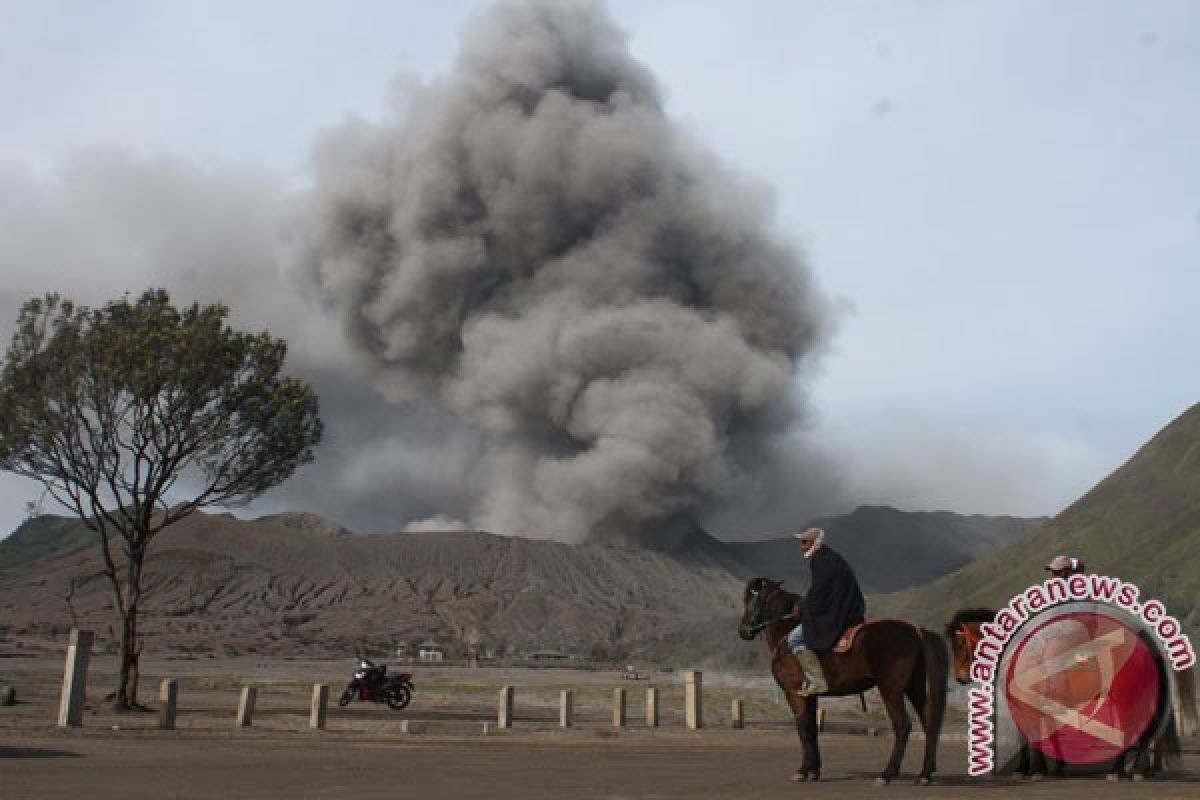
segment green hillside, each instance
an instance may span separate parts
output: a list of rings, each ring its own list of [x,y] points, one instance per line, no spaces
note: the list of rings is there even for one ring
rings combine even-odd
[[[1057,553],[1082,557],[1089,571],[1119,577],[1139,584],[1145,597],[1159,597],[1172,613],[1194,629],[1200,622],[1200,403],[1161,430],[1127,462],[1029,538],[999,550],[923,587],[873,598],[869,605],[870,616],[896,615],[929,624],[944,623],[956,608],[975,606],[997,607],[1032,583],[1045,579],[1044,564]]]
[[[0,541],[0,571],[24,566],[51,556],[61,556],[87,548],[97,542],[96,534],[88,529],[76,518],[43,515],[25,520],[11,535]]]

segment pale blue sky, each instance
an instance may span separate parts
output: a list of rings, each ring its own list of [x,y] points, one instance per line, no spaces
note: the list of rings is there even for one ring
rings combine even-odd
[[[1152,434],[1200,398],[1200,327],[1194,309],[1200,290],[1200,6],[1193,2],[677,2],[610,2],[634,52],[661,81],[670,114],[729,164],[772,187],[780,232],[804,246],[820,284],[843,308],[838,334],[810,391],[817,410],[807,436],[844,462],[849,493],[858,501],[986,513],[1053,514],[1130,456]],[[51,216],[70,203],[70,165],[81,152],[113,147],[135,160],[167,157],[199,168],[271,173],[284,186],[304,186],[310,149],[321,131],[353,114],[373,118],[387,112],[393,81],[433,79],[450,68],[463,24],[482,2],[7,2],[0,3],[0,295],[5,335],[20,298],[45,289],[108,285],[85,264],[65,257],[31,271],[37,249],[4,213],[30,190]],[[0,532],[11,529],[32,486],[0,476]]]

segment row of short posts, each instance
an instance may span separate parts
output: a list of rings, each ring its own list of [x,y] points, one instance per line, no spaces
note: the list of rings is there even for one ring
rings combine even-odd
[[[58,727],[77,727],[82,725],[85,697],[86,678],[93,635],[90,631],[72,629],[68,644],[58,719]],[[689,670],[685,675],[685,724],[688,729],[697,730],[703,727],[703,701],[702,672]],[[176,726],[178,684],[176,680],[166,679],[161,682],[159,728],[171,730]],[[325,729],[330,687],[326,683],[313,686],[309,727],[314,730]],[[257,689],[253,687],[242,687],[235,720],[238,728],[248,728],[252,726]],[[500,689],[497,713],[497,729],[512,728],[514,689],[511,685]],[[616,687],[613,694],[613,726],[619,728],[626,726],[626,689]],[[658,690],[650,686],[646,691],[645,719],[647,727],[659,727]],[[561,728],[570,728],[573,723],[573,694],[570,689],[561,690],[559,723]],[[732,700],[731,727],[739,729],[744,727],[744,708],[741,698]],[[1173,709],[1182,736],[1195,735],[1177,699]],[[818,711],[818,729],[824,729],[825,708]]]
[[[687,671],[685,675],[685,724],[689,730],[703,729],[703,696],[702,673],[698,671]],[[513,722],[514,686],[504,686],[498,691],[497,712],[497,729],[511,729]],[[627,725],[627,693],[625,688],[620,687],[613,689],[612,713],[612,725],[618,729]],[[572,690],[564,689],[560,691],[559,724],[560,728],[571,728],[574,722],[574,695]],[[658,727],[660,721],[658,688],[648,687],[645,696],[645,723],[647,727]],[[731,726],[739,729],[744,727],[744,702],[739,698],[732,701]]]
[[[87,669],[93,633],[76,629],[71,632],[67,653],[58,723],[59,727],[76,727],[82,724]],[[685,675],[685,724],[690,731],[703,728],[703,687],[701,671],[687,671]],[[171,730],[176,727],[178,682],[172,678],[161,682],[159,728]],[[312,693],[309,727],[317,731],[325,728],[330,687],[326,684],[315,684]],[[241,689],[236,716],[236,727],[240,729],[252,727],[257,694],[257,688],[248,686]],[[514,686],[500,688],[497,711],[497,729],[511,729],[513,722]],[[627,693],[624,687],[613,689],[613,727],[622,728],[627,725]],[[659,727],[659,698],[657,688],[648,687],[645,698],[645,722],[648,727]],[[573,726],[574,707],[572,690],[561,690],[559,724],[563,729]],[[731,722],[733,728],[744,728],[744,712],[742,699],[732,701]]]
[[[70,633],[58,723],[60,727],[78,726],[82,724],[87,670],[93,633],[76,629]],[[702,672],[689,670],[685,675],[685,722],[688,729],[697,730],[703,727],[703,705]],[[161,682],[159,728],[170,730],[176,727],[178,681],[167,678]],[[317,684],[313,686],[309,728],[317,730],[325,729],[329,691],[328,684]],[[257,692],[256,687],[243,687],[240,693],[236,716],[236,728],[252,728]],[[507,686],[500,688],[497,713],[497,729],[510,729],[513,721],[514,687]],[[627,694],[625,688],[619,687],[613,690],[613,727],[621,728],[627,725]],[[658,689],[651,687],[646,690],[645,718],[647,727],[659,727]],[[561,691],[559,724],[563,728],[572,727],[574,710],[572,690]],[[732,728],[744,727],[743,703],[739,698],[732,703]]]

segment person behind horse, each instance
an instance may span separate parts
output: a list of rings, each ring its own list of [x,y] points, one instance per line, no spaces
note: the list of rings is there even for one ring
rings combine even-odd
[[[843,557],[824,543],[825,533],[821,528],[810,528],[793,536],[799,540],[803,555],[810,563],[811,577],[810,587],[801,604],[801,624],[796,626],[787,637],[788,644],[804,672],[807,681],[798,692],[807,696],[828,692],[828,685],[818,656],[819,652],[831,650],[846,629],[865,621],[865,601],[853,570]]]
[[[1072,575],[1086,573],[1086,568],[1082,560],[1078,558],[1064,555],[1058,555],[1045,565],[1045,569],[1051,572],[1052,576],[1058,578],[1066,578]]]
[[[1040,748],[1032,752],[1028,742],[1024,741],[1021,748],[1019,769],[1024,774],[1036,777],[1048,773],[1047,753]],[[1057,555],[1045,565],[1045,570],[1049,571],[1054,578],[1064,579],[1076,574],[1086,574],[1086,568],[1082,560],[1073,556]],[[1054,774],[1059,776],[1063,775],[1063,762],[1056,757],[1053,769]]]

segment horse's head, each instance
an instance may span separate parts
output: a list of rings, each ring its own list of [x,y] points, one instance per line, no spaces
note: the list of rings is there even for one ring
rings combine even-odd
[[[751,579],[747,584],[743,597],[744,609],[738,628],[738,635],[744,640],[749,641],[753,639],[771,622],[790,613],[794,598],[789,593],[782,591],[782,582],[762,577]]]
[[[945,628],[946,637],[950,640],[954,658],[954,677],[961,684],[971,683],[970,669],[976,647],[982,637],[980,626],[984,623],[994,621],[996,611],[988,609],[964,609],[957,612]]]

